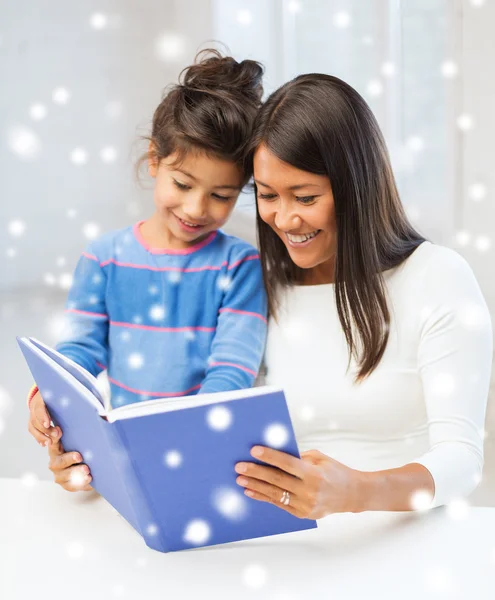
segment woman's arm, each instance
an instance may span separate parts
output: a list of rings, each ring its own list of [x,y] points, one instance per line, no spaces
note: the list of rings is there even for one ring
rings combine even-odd
[[[492,361],[492,330],[489,312],[473,273],[467,262],[455,252],[446,249],[439,261],[429,265],[424,280],[424,288],[419,296],[427,305],[418,307],[424,314],[418,352],[418,368],[422,383],[428,420],[430,450],[414,461],[399,468],[362,474],[359,510],[406,510],[424,507],[427,502],[427,494],[414,495],[421,490],[433,496],[431,507],[443,505],[470,494],[480,482],[483,463],[483,438],[486,408]]]

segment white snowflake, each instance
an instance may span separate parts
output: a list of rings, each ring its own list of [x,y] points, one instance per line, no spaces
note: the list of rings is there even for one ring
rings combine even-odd
[[[131,333],[128,331],[123,331],[120,333],[120,337],[121,341],[127,342],[128,341],[131,339]]]
[[[92,278],[92,283],[96,285],[102,282],[103,279],[101,275],[97,274],[95,274]]]
[[[90,21],[91,27],[97,30],[101,30],[107,27],[108,23],[108,19],[106,15],[101,13],[95,13],[91,15]]]
[[[165,32],[158,37],[155,42],[155,52],[157,57],[162,60],[167,62],[170,61],[175,61],[182,57],[185,51],[186,43],[184,36],[181,35],[174,32]]]
[[[196,338],[195,332],[191,330],[186,330],[185,333],[185,338],[190,341],[194,341]]]
[[[410,500],[410,505],[412,510],[422,512],[430,509],[433,499],[432,495],[428,492],[424,490],[420,490],[412,494]]]
[[[29,110],[30,117],[34,120],[37,121],[41,120],[45,118],[47,114],[47,110],[45,106],[44,105],[40,103],[36,103],[31,106]]]
[[[17,254],[17,250],[14,248],[11,247],[6,250],[6,256],[9,258],[14,258]]]
[[[169,273],[168,278],[171,283],[176,284],[180,282],[182,277],[181,273],[177,271],[172,271],[170,272]]]
[[[84,462],[92,460],[94,456],[92,451],[90,450],[86,450],[86,451],[82,453]]]
[[[252,20],[252,14],[249,10],[245,9],[242,9],[238,11],[237,16],[237,22],[242,25],[247,26],[251,24]]]
[[[469,232],[463,231],[458,231],[455,237],[456,238],[456,242],[459,246],[463,247],[467,246],[470,242],[471,238],[471,234]]]
[[[37,158],[41,152],[41,143],[36,133],[27,127],[23,126],[19,126],[11,129],[8,136],[9,146],[12,151],[19,157],[24,160],[32,160]]]
[[[291,13],[293,14],[298,13],[301,9],[301,3],[297,0],[290,0],[290,1],[287,6],[287,10]]]
[[[274,423],[265,428],[263,436],[266,445],[275,448],[281,448],[286,445],[289,439],[289,432],[286,426],[282,424],[278,423]]]
[[[152,536],[158,535],[157,534],[159,530],[156,524],[152,523],[147,526],[146,531],[147,535]]]
[[[483,200],[486,196],[487,190],[486,186],[482,183],[473,183],[469,188],[469,194],[470,198],[474,201],[479,201]]]
[[[10,222],[8,226],[9,234],[15,237],[19,237],[25,233],[26,229],[26,223],[25,223],[19,219],[14,220]]]
[[[457,64],[453,61],[451,60],[447,60],[442,64],[441,68],[441,72],[444,78],[451,79],[456,77],[458,73],[458,68]]]
[[[455,390],[456,386],[456,382],[454,377],[449,373],[439,373],[434,376],[431,389],[432,393],[438,396],[447,397],[451,395]]]
[[[228,276],[222,276],[218,278],[217,283],[218,288],[223,291],[227,291],[231,286],[232,285],[232,281],[230,277]]]
[[[246,517],[248,510],[246,498],[244,494],[229,488],[219,488],[213,492],[213,504],[217,511],[225,517],[233,521],[238,521]]]
[[[88,239],[94,239],[99,235],[100,231],[100,229],[98,225],[94,223],[88,223],[84,225],[83,230],[83,235]]]
[[[467,517],[469,510],[469,505],[465,499],[458,498],[454,500],[447,505],[446,511],[449,517],[454,520],[461,520]]]
[[[164,457],[164,461],[167,466],[171,468],[177,468],[182,464],[183,458],[180,452],[176,450],[171,450],[166,453]]]
[[[149,315],[152,320],[156,321],[160,321],[164,319],[166,315],[166,311],[164,307],[162,305],[156,304],[150,308]]]
[[[135,352],[135,353],[130,354],[128,358],[128,366],[132,369],[139,369],[143,366],[145,361],[143,355],[140,353]]]
[[[242,578],[243,584],[252,589],[259,589],[263,587],[266,583],[268,578],[268,574],[267,570],[263,565],[259,564],[250,564],[245,567],[243,571]]]
[[[66,104],[69,100],[71,95],[70,93],[66,88],[62,87],[58,87],[53,91],[52,96],[53,101],[57,104],[62,105]]]
[[[121,102],[117,101],[112,101],[107,103],[104,110],[107,116],[112,119],[118,119],[122,114],[123,110],[123,106]]]
[[[75,147],[72,151],[70,155],[70,159],[72,163],[78,166],[81,166],[87,163],[89,158],[88,153],[85,149],[79,147]]]
[[[148,292],[152,295],[156,295],[159,293],[159,289],[158,286],[154,285],[152,285],[148,288]]]
[[[67,213],[67,217],[71,219],[73,219],[77,217],[78,213],[79,212],[75,209],[68,209]]]
[[[109,164],[115,162],[117,159],[118,154],[116,149],[112,146],[108,146],[103,148],[102,148],[100,152],[100,157],[103,162]]]
[[[39,481],[39,479],[37,475],[33,473],[29,472],[28,473],[24,473],[21,477],[21,483],[27,487],[34,487]]]
[[[98,303],[99,300],[97,295],[91,295],[89,298],[89,303],[92,305],[94,305]]]
[[[68,407],[70,403],[70,399],[68,397],[64,396],[65,397],[60,398],[59,404],[60,402],[61,407],[66,408]]]
[[[315,414],[314,408],[308,405],[304,405],[299,411],[299,414],[300,418],[304,421],[311,421],[314,417],[314,412]]]
[[[380,80],[376,79],[370,81],[367,86],[367,93],[372,97],[377,97],[383,94],[383,85]]]
[[[207,412],[207,421],[210,428],[217,431],[223,431],[229,428],[233,420],[233,416],[231,411],[224,406],[215,406]]]
[[[492,242],[489,236],[483,235],[481,235],[476,238],[475,242],[475,246],[477,250],[481,252],[485,252],[489,250],[492,246]]]
[[[73,277],[72,273],[64,273],[59,276],[59,287],[64,290],[69,290],[71,287],[73,283]]]
[[[133,317],[133,323],[137,324],[141,324],[142,322],[142,317],[138,315],[137,315]]]
[[[66,551],[70,559],[77,559],[81,558],[84,554],[84,549],[83,545],[79,542],[75,541],[70,543],[66,546]]]
[[[457,124],[460,130],[466,132],[470,130],[474,127],[474,120],[472,116],[470,114],[464,113],[459,116],[457,120]]]
[[[204,520],[199,519],[195,519],[188,523],[185,529],[183,540],[193,545],[202,545],[206,543],[209,539],[211,535],[211,529],[209,524]]]
[[[333,23],[335,27],[342,29],[349,27],[351,23],[351,16],[348,12],[344,11],[338,11],[333,17]]]

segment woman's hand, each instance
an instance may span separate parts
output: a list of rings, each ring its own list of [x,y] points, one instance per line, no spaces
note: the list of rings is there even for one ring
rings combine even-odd
[[[311,450],[301,454],[301,460],[286,453],[260,446],[254,446],[251,451],[251,455],[263,462],[268,466],[247,462],[236,463],[235,469],[240,475],[236,480],[238,484],[245,488],[246,495],[260,501],[271,503],[300,518],[319,519],[331,513],[350,512],[358,512],[360,488],[363,474],[340,463],[316,450]],[[281,499],[284,491],[290,492],[290,501],[288,505],[281,504]]]
[[[52,440],[63,435],[59,427],[50,427],[51,418],[45,404],[39,391],[38,391],[31,400],[30,405],[30,409],[28,425],[28,430],[38,443],[42,446],[47,446],[51,444]]]
[[[62,444],[60,440],[61,434],[56,436],[48,447],[49,457],[50,455],[49,469],[54,473],[54,481],[64,489],[71,492],[82,491],[92,491],[93,489],[89,484],[92,479],[88,465],[82,464],[82,456],[77,452],[65,452]]]

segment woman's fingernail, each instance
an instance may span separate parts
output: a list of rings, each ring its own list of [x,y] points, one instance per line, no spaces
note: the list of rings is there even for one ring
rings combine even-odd
[[[263,449],[259,447],[254,447],[251,452],[252,455],[258,457],[262,456],[263,454]]]
[[[235,468],[236,472],[241,473],[247,472],[246,471],[246,465],[242,463],[239,463]]]
[[[240,477],[236,480],[239,485],[244,486],[248,484],[248,480],[247,479],[243,477]]]

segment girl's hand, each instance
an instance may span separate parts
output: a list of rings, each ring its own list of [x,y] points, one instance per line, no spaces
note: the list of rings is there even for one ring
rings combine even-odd
[[[61,436],[57,435],[48,447],[49,457],[50,457],[49,468],[54,473],[54,481],[67,491],[75,492],[78,491],[92,491],[93,489],[90,484],[92,479],[88,465],[82,464],[82,456],[77,452],[65,452],[62,444],[60,440]]]
[[[256,445],[251,451],[251,455],[270,466],[247,462],[236,463],[235,469],[240,475],[235,481],[245,489],[244,493],[253,499],[273,504],[300,518],[319,519],[331,513],[350,512],[357,512],[362,473],[348,467],[316,450],[311,450],[301,454],[301,460],[286,453]],[[290,501],[288,505],[281,504],[281,499],[284,491],[290,492]]]
[[[62,435],[62,430],[58,427],[54,427],[50,426],[51,418],[39,391],[38,391],[32,399],[30,403],[30,411],[28,425],[28,430],[40,445],[45,446],[52,444],[51,440]]]

